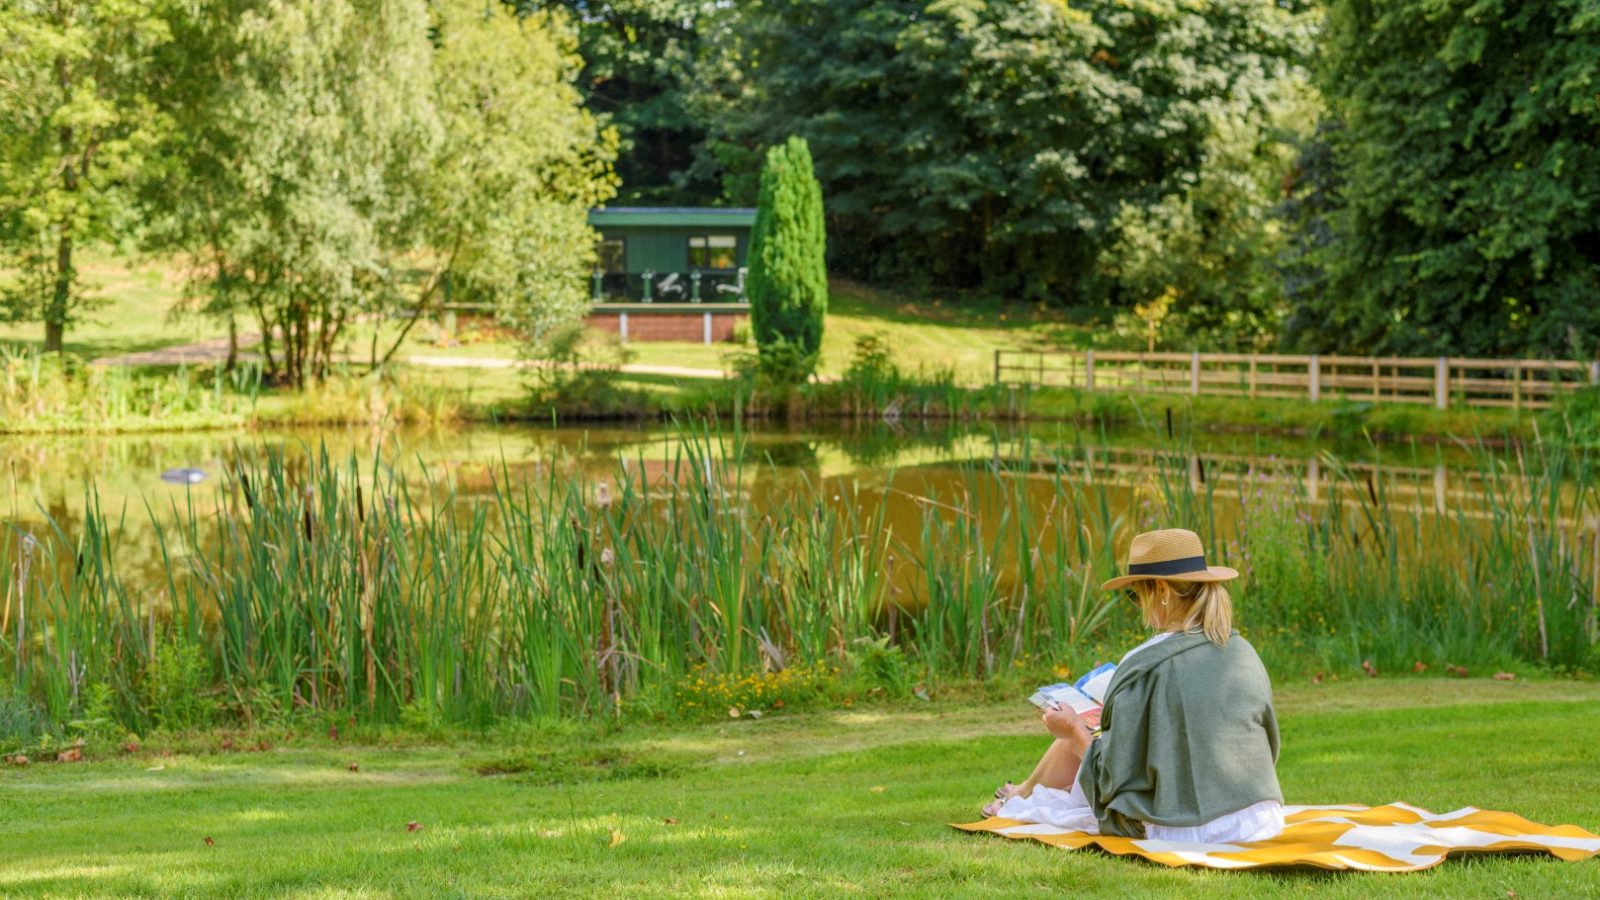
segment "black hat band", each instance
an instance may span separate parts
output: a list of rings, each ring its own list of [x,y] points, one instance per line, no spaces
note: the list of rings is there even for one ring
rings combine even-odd
[[[1165,576],[1207,571],[1204,555],[1185,558],[1148,563],[1130,564],[1128,568],[1128,575],[1134,575]]]

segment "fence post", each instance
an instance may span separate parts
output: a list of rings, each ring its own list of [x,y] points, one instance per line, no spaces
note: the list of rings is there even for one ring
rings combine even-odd
[[[1190,394],[1196,396],[1200,393],[1200,364],[1201,366],[1200,353],[1198,350],[1193,350],[1191,355],[1190,378]]]
[[[1449,405],[1449,363],[1446,357],[1441,356],[1437,358],[1435,365],[1434,405],[1436,409],[1443,410],[1447,409]]]
[[[1000,348],[994,349],[994,383],[997,387],[1001,382],[1001,356],[1002,352]]]
[[[628,340],[628,317],[626,312],[619,312],[619,343],[626,344]]]
[[[1318,355],[1314,354],[1309,357],[1308,368],[1309,396],[1310,402],[1318,402],[1320,398],[1320,360]]]
[[[705,312],[703,322],[703,343],[710,346],[713,342],[713,315]]]
[[[1094,352],[1091,348],[1085,351],[1085,390],[1092,393],[1095,389],[1094,358]]]
[[[1514,410],[1520,411],[1522,407],[1522,371],[1521,362],[1517,361],[1512,365],[1513,379],[1513,406]]]
[[[1591,385],[1600,384],[1600,361],[1591,361],[1589,364],[1589,379]]]

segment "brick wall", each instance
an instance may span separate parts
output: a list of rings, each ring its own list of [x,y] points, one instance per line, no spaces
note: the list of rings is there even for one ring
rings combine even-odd
[[[712,342],[725,342],[731,340],[735,329],[749,317],[747,313],[721,312],[704,313],[688,311],[654,312],[594,310],[587,317],[587,325],[612,334],[620,333],[620,315],[627,314],[627,341],[649,341],[703,342],[705,337],[705,316],[710,315],[712,320],[711,337]]]

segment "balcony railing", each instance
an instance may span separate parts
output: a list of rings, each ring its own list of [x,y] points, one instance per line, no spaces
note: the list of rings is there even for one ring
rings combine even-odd
[[[595,303],[618,302],[709,303],[748,303],[745,293],[746,268],[735,271],[711,270],[695,270],[676,272],[595,273],[591,279],[591,298]]]

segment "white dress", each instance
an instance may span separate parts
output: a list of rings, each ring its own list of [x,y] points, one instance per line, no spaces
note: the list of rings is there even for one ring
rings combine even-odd
[[[1146,838],[1153,840],[1193,843],[1233,843],[1268,840],[1278,835],[1284,827],[1282,807],[1278,801],[1268,799],[1194,827],[1164,826],[1152,823],[1146,823]],[[1037,786],[1029,797],[1013,796],[995,814],[1004,818],[1098,834],[1098,820],[1075,779],[1070,791]],[[1171,636],[1172,632],[1161,632],[1128,652],[1119,663],[1119,668],[1134,654]]]

